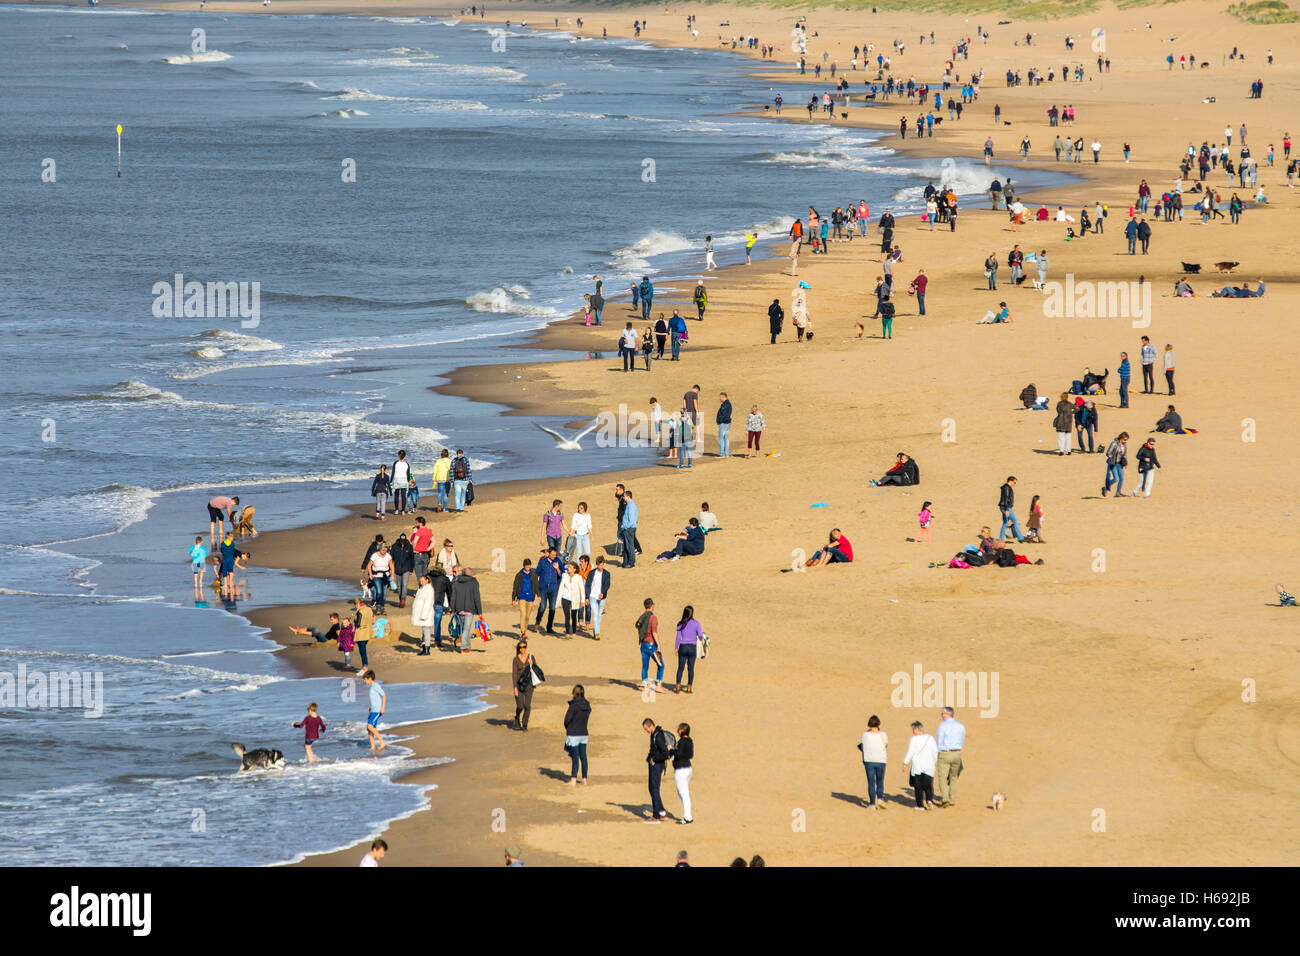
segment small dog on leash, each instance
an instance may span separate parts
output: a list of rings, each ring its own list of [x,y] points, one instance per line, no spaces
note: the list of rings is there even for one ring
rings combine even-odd
[[[992,807],[995,811],[999,811],[1006,800],[1006,796],[1004,792],[994,792],[991,798],[991,803]]]

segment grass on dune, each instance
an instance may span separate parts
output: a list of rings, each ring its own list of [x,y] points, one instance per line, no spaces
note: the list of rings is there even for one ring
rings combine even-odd
[[[1227,12],[1238,19],[1247,23],[1268,25],[1295,22],[1300,19],[1300,13],[1279,0],[1259,0],[1259,2],[1245,2],[1229,6]]]

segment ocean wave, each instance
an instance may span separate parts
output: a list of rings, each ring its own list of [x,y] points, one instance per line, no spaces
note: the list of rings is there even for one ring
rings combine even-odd
[[[361,116],[368,116],[369,114],[364,111],[348,108],[327,112],[313,114],[308,118],[327,118],[331,117],[344,118],[349,118]]]
[[[295,88],[309,90],[318,90],[319,86],[315,82],[307,80],[296,80],[292,81],[285,81],[282,85],[289,88]]]
[[[203,359],[214,359],[224,357],[227,353],[215,346],[205,346],[190,351],[189,354],[193,357]]]
[[[233,59],[232,55],[216,50],[186,55],[177,55],[162,58],[162,62],[173,65],[183,65],[199,63],[220,62]]]
[[[465,304],[475,311],[533,316],[540,317],[561,315],[556,309],[546,306],[529,305],[526,301],[531,298],[529,291],[523,286],[516,284],[494,287],[491,291],[475,293],[466,299]]]
[[[629,246],[614,250],[611,256],[611,263],[616,267],[629,272],[644,270],[649,266],[648,259],[654,256],[672,252],[684,251],[694,247],[695,243],[675,233],[659,230],[654,230]]]
[[[565,95],[560,91],[553,92],[541,93],[529,98],[529,102],[542,102],[557,99]]]
[[[219,347],[226,351],[239,351],[256,352],[282,350],[284,346],[271,340],[236,332],[221,328],[214,328],[202,332],[197,335],[198,339],[208,342],[219,343]]]
[[[420,109],[445,110],[487,110],[487,105],[475,100],[459,100],[449,99],[383,95],[364,88],[348,87],[330,95],[319,97],[323,100],[408,103],[417,104]]]

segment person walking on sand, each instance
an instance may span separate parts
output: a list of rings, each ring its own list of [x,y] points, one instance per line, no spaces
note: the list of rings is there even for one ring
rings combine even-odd
[[[451,492],[451,460],[449,448],[442,448],[433,468],[432,480],[437,494],[437,504],[434,511],[441,513],[448,510],[452,501]]]
[[[533,606],[540,592],[537,572],[532,567],[532,560],[524,557],[521,568],[517,573],[512,584],[511,605],[519,609],[519,635],[521,640],[526,639]],[[425,647],[429,646],[426,627],[425,640]]]
[[[781,332],[785,315],[778,299],[774,299],[768,308],[770,339],[770,344],[776,344],[777,337]]]
[[[392,489],[391,481],[388,474],[386,465],[381,465],[379,472],[372,481],[371,494],[376,500],[376,518],[382,522],[385,518],[386,504]]]
[[[677,728],[677,744],[672,750],[672,763],[674,770],[674,781],[676,790],[682,805],[682,815],[677,822],[682,825],[693,824],[692,804],[689,787],[692,774],[692,763],[694,752],[690,725],[682,722]]]
[[[1122,496],[1124,479],[1125,475],[1124,470],[1127,466],[1126,450],[1129,436],[1128,432],[1121,432],[1108,446],[1106,450],[1106,461],[1107,469],[1104,484],[1101,490],[1102,498],[1106,497],[1113,483],[1116,487],[1115,495],[1117,499]]]
[[[707,234],[704,247],[706,258],[706,271],[711,271],[717,268],[714,258],[714,250],[712,236]]]
[[[919,528],[916,540],[919,543],[931,541],[931,526],[934,515],[931,509],[932,502],[925,500],[918,515],[918,520]]]
[[[580,684],[574,686],[563,720],[565,732],[565,749],[571,759],[571,773],[568,786],[576,786],[580,779],[584,786],[588,785],[588,754],[589,732],[588,725],[592,707],[585,696],[585,687]]]
[[[661,693],[665,692],[662,682],[665,666],[658,644],[658,621],[654,611],[655,606],[652,598],[646,598],[643,603],[644,611],[636,621],[641,657],[641,684],[643,692],[648,685],[648,676],[649,666],[652,661],[657,665],[657,675],[655,681],[655,691]]]
[[[308,764],[317,762],[313,752],[313,745],[318,741],[320,734],[326,730],[325,722],[318,716],[318,704],[313,702],[308,705],[307,714],[302,721],[293,723],[292,727],[304,729],[304,746]]]
[[[1081,404],[1077,404],[1074,411],[1075,426],[1081,453],[1093,454],[1095,450],[1095,436],[1099,423],[1095,402],[1089,398]],[[1085,450],[1084,443],[1085,434],[1087,438],[1087,446]]]
[[[638,338],[632,322],[628,321],[620,337],[619,351],[623,361],[623,372],[635,371],[635,363],[638,344]]]
[[[1041,504],[1041,495],[1035,495],[1031,500],[1029,511],[1030,513],[1026,528],[1027,533],[1026,538],[1027,542],[1040,543],[1045,543],[1045,539],[1042,538],[1041,531],[1043,511]]]
[[[888,738],[886,733],[881,729],[881,722],[878,716],[873,714],[869,717],[867,729],[862,735],[858,747],[861,752],[867,779],[868,800],[867,808],[873,810],[884,809],[883,798],[883,779],[886,766]]]
[[[684,668],[687,674],[685,693],[692,693],[693,681],[698,648],[698,644],[703,637],[702,627],[694,615],[694,608],[688,604],[683,610],[682,616],[676,627],[675,649],[678,659],[674,691],[679,694],[683,691],[681,681]]]
[[[418,588],[413,597],[411,615],[412,626],[421,629],[421,646],[417,656],[430,656],[431,630],[435,622],[434,606],[435,591],[430,574],[426,573],[419,575]]]
[[[1000,489],[999,508],[1003,518],[998,536],[1000,538],[1006,538],[1006,531],[1009,525],[1018,542],[1023,543],[1025,539],[1021,531],[1014,509],[1014,490],[1017,480],[1015,476],[1009,476]]]
[[[472,648],[475,620],[483,614],[479,582],[474,576],[471,568],[463,566],[452,584],[451,599],[451,612],[460,616],[460,640],[456,653],[468,653]]]
[[[653,284],[649,281],[648,276],[643,276],[639,289],[643,321],[648,320],[653,300],[654,292]]]
[[[1071,454],[1071,434],[1074,416],[1074,406],[1069,400],[1067,392],[1062,392],[1061,397],[1056,406],[1053,424],[1057,436],[1058,454],[1063,456]]]
[[[747,457],[752,458],[759,457],[761,450],[761,440],[762,434],[765,429],[765,420],[757,405],[753,405],[747,417]]]
[[[937,754],[936,766],[937,770],[935,781],[938,795],[936,806],[943,808],[955,806],[955,789],[958,778],[962,770],[962,754],[966,730],[964,726],[955,718],[953,708],[945,705],[941,710],[936,738]]]
[[[707,292],[702,279],[698,281],[693,293],[693,301],[697,309],[698,314],[697,319],[703,321],[708,302]]]
[[[557,606],[560,585],[563,575],[563,567],[557,557],[558,548],[548,547],[546,553],[540,560],[537,572],[537,585],[538,605],[535,623],[535,631],[542,633],[541,621],[543,614],[547,614],[547,623],[545,633],[555,635],[553,624]]]
[[[593,640],[600,640],[601,624],[606,600],[611,584],[611,576],[606,567],[605,555],[599,555],[585,582],[585,605],[590,612]]]
[[[669,815],[662,803],[660,788],[666,762],[672,754],[672,749],[662,728],[652,718],[646,717],[642,723],[643,730],[650,735],[650,745],[646,760],[648,767],[648,788],[651,801],[650,817],[644,822],[658,824]]]
[[[466,510],[469,487],[472,482],[472,473],[469,459],[465,455],[463,449],[457,449],[456,454],[452,461],[451,470],[454,497],[453,504],[456,511],[461,512]]]
[[[1132,497],[1138,497],[1140,491],[1144,498],[1149,498],[1154,484],[1155,470],[1161,468],[1155,449],[1155,438],[1148,438],[1137,453],[1139,476],[1139,485],[1132,493]]]
[[[1168,395],[1172,396],[1175,395],[1175,387],[1174,383],[1175,365],[1173,349],[1171,344],[1166,344],[1163,356],[1163,366],[1165,378],[1167,383]]]
[[[368,686],[369,702],[369,710],[367,720],[367,732],[372,755],[376,754],[376,744],[379,751],[386,750],[386,744],[378,729],[379,721],[386,711],[386,691],[377,681],[375,672],[371,669],[367,669],[363,675],[363,681]]]
[[[934,801],[933,782],[936,769],[938,752],[935,739],[924,731],[923,723],[915,721],[911,724],[912,734],[903,762],[904,768],[909,771],[909,781],[915,792],[916,810],[928,810]]]
[[[531,706],[536,680],[534,672],[540,673],[536,660],[529,652],[527,640],[520,640],[516,646],[516,654],[512,661],[512,675],[511,680],[514,692],[515,703],[514,728],[526,733],[531,712]]]

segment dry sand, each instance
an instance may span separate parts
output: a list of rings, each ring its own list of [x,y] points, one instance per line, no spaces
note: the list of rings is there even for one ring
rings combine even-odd
[[[635,489],[646,555],[633,571],[614,570],[604,641],[533,638],[549,682],[537,691],[530,734],[507,730],[510,639],[470,656],[415,657],[409,636],[372,654],[397,710],[402,680],[442,679],[495,685],[496,710],[423,728],[417,751],[456,759],[415,779],[436,783],[431,809],[390,826],[388,864],[500,864],[503,845],[519,842],[529,863],[668,865],[679,846],[705,866],[760,852],[771,864],[1294,864],[1299,843],[1296,611],[1277,608],[1273,584],[1300,584],[1295,557],[1296,452],[1284,404],[1297,365],[1295,200],[1280,165],[1260,172],[1273,201],[1235,226],[1156,223],[1149,257],[1127,258],[1121,228],[1141,176],[1159,193],[1170,186],[1187,140],[1220,142],[1224,125],[1248,124],[1256,158],[1282,140],[1300,73],[1292,57],[1300,27],[1249,27],[1200,2],[995,27],[996,16],[811,11],[810,62],[827,42],[842,67],[854,42],[908,41],[893,74],[936,78],[953,38],[985,25],[995,36],[957,70],[985,69],[982,100],[924,144],[883,139],[913,154],[975,159],[990,132],[1005,162],[1027,131],[1035,143],[1029,166],[1052,166],[1046,106],[1074,103],[1077,135],[1103,141],[1103,163],[1072,167],[1085,181],[1029,200],[1110,205],[1106,236],[1067,243],[1058,224],[1029,224],[1016,236],[986,202],[965,201],[955,235],[899,220],[902,288],[920,266],[931,276],[926,318],[902,295],[891,342],[869,320],[877,243],[857,241],[799,261],[817,331],[814,343],[768,345],[766,303],[792,292],[785,261],[726,268],[708,277],[711,306],[679,362],[625,376],[611,351],[626,303],[610,303],[602,331],[560,324],[540,336],[548,347],[608,348],[605,361],[470,369],[453,376],[452,390],[526,410],[539,401],[578,420],[658,395],[670,411],[691,384],[703,385],[703,420],[711,422],[720,389],[737,405],[732,450],[742,447],[744,409],[759,404],[775,458],[721,461],[707,455],[684,475],[665,467],[600,478],[483,486],[470,513],[428,518],[479,573],[489,621],[509,635],[511,578],[523,556],[537,556],[538,518],[553,496],[592,504],[596,544],[613,541],[613,481]],[[1055,456],[1051,414],[1023,411],[1016,396],[1028,381],[1053,398],[1087,367],[1115,369],[1121,349],[1136,362],[1142,332],[1176,347],[1179,412],[1200,434],[1159,438],[1161,470],[1150,500],[1100,498],[1102,456]],[[968,735],[957,807],[921,816],[909,809],[901,763],[910,720],[936,721],[938,706],[892,706],[891,674],[923,670],[997,673],[1000,693],[996,718],[959,707]],[[983,289],[982,259],[1015,243],[1050,252],[1053,279],[1149,281],[1155,293],[1150,329],[1135,329],[1128,318],[1045,318],[1039,292]],[[557,9],[491,5],[492,12],[540,25],[583,15],[586,33],[629,34],[633,18],[650,17],[652,41],[695,45],[683,28],[685,12],[699,12],[702,47],[735,32],[787,45],[792,12],[730,6]],[[655,596],[664,622],[692,603],[713,642],[692,694],[642,701],[632,623],[645,596]],[[694,826],[649,828],[638,822],[646,806],[644,716],[695,728]],[[259,538],[259,561],[339,580],[352,595],[363,545],[382,525],[355,516],[332,524]],[[961,571],[933,569],[996,519],[998,486],[1015,473],[1019,515],[1042,494],[1046,544],[1019,549],[1045,566]],[[1269,280],[1264,300],[1172,299],[1180,260],[1208,263],[1240,259],[1242,277]],[[592,703],[590,787],[566,787],[561,719],[574,682],[585,684]],[[879,714],[890,737],[887,813],[863,811],[864,775],[855,745],[869,713]],[[1136,368],[1131,409],[1118,409],[1117,380],[1099,402],[1102,438],[1131,432],[1130,459],[1169,400],[1142,394]],[[650,560],[707,498],[724,525],[702,556],[662,565]],[[1091,77],[1084,84],[1001,87],[1005,68],[1060,67],[1068,31]],[[858,553],[853,565],[783,575],[794,550],[818,547],[832,525],[844,529]],[[923,483],[912,490],[867,487],[902,448],[919,459]],[[287,621],[320,620],[321,610],[279,609],[252,616],[285,639]],[[1093,26],[1105,27],[1112,72],[1097,80],[1087,47]],[[922,500],[935,502],[934,544],[910,544]],[[352,12],[356,2],[275,2],[274,12]],[[290,649],[308,674],[329,673],[335,651]],[[773,197],[773,215],[799,215],[818,194],[812,171],[808,196]],[[1194,53],[1213,67],[1193,73],[1166,70],[1164,54]],[[1001,328],[974,323],[1004,297],[1017,321]],[[869,113],[885,129],[917,111],[897,101]],[[430,14],[427,4],[384,2],[364,13]],[[358,849],[308,859],[307,864],[356,865]],[[995,789],[1010,796],[1001,814],[985,808]],[[787,102],[800,104],[795,80],[780,78]],[[1257,75],[1266,80],[1264,99],[1245,99]],[[1040,38],[1034,49],[1011,45],[1028,30]],[[1223,282],[1204,276],[1192,284],[1203,295]],[[1221,59],[1236,44],[1249,56],[1244,64]],[[679,811],[669,777],[662,788],[669,811]],[[507,571],[491,571],[496,548],[505,549]],[[1013,126],[993,128],[994,102]],[[209,12],[255,7],[211,2]],[[941,43],[917,46],[922,28]]]

